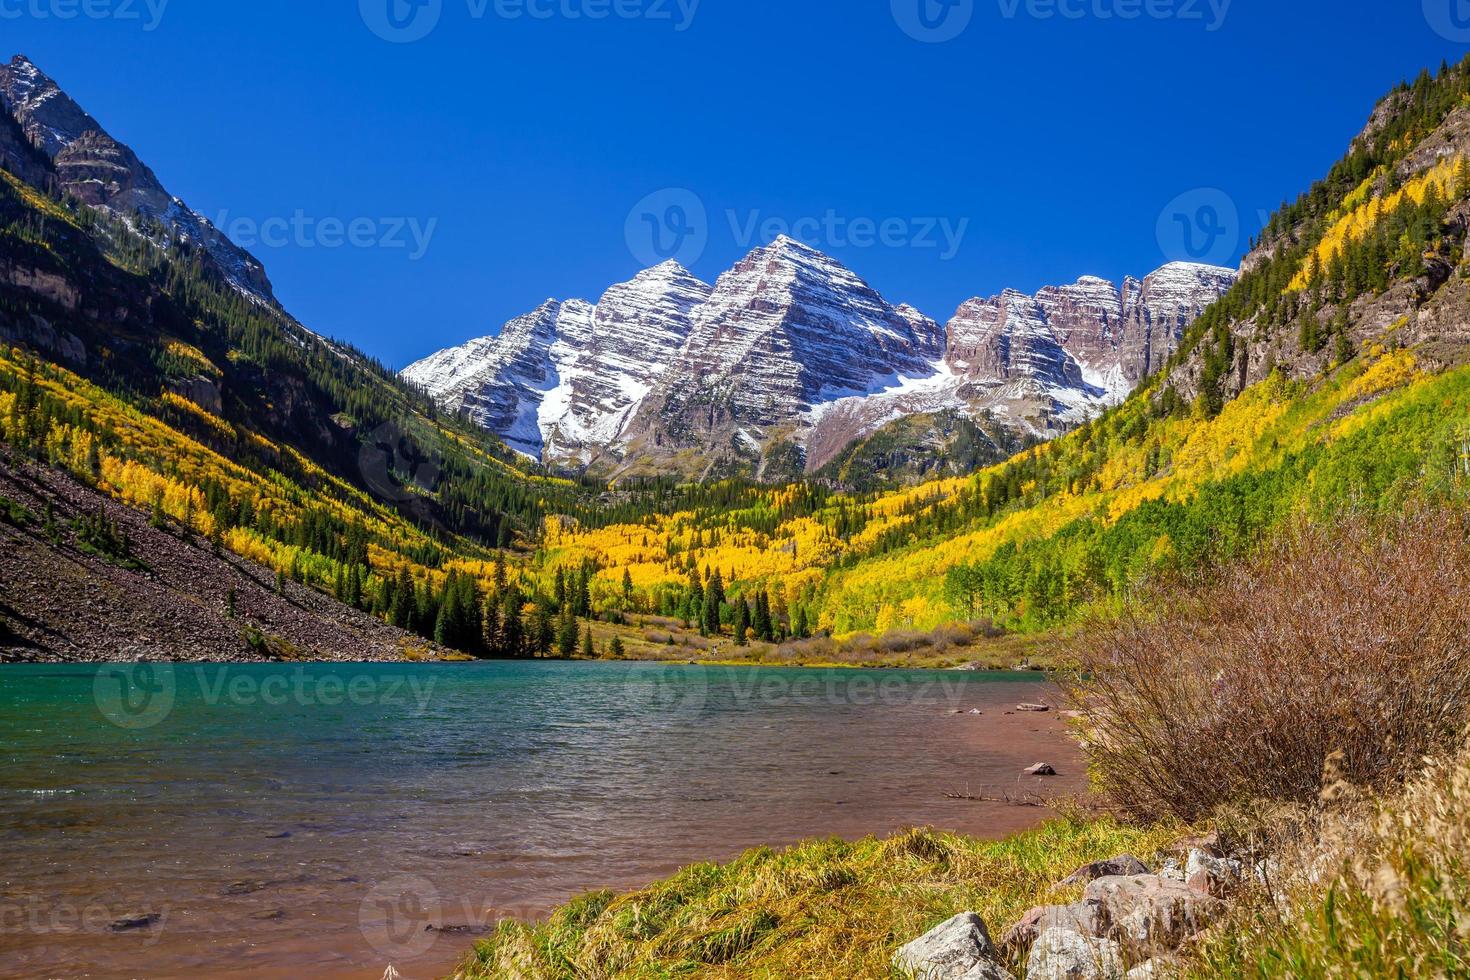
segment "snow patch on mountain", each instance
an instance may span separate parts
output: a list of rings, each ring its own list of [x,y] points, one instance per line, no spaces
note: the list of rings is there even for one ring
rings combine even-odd
[[[1043,438],[1057,435],[1121,401],[1171,353],[1188,324],[1235,282],[1235,272],[1178,262],[1120,286],[1092,275],[1029,295],[1014,290],[965,302],[945,327],[909,305],[894,306],[839,262],[793,239],[783,237],[753,251],[709,287],[671,261],[609,289],[597,304],[552,302],[508,324],[501,334],[432,355],[404,372],[446,406],[503,435],[514,448],[552,464],[661,471],[714,466],[729,453],[755,463],[777,442],[791,442],[804,453],[808,469],[818,468],[855,440],[910,415],[953,411]]]

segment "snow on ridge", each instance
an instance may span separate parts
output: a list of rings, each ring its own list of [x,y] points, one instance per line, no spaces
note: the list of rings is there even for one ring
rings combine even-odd
[[[783,236],[752,251],[708,286],[673,260],[641,271],[630,280],[611,287],[596,304],[552,302],[510,323],[497,338],[481,338],[424,359],[403,372],[452,408],[501,433],[513,447],[550,463],[586,464],[606,451],[619,456],[647,440],[665,417],[681,433],[690,412],[731,420],[723,435],[709,434],[757,453],[769,427],[802,445],[821,443],[823,453],[909,414],[954,411],[977,418],[981,413],[1026,432],[1052,436],[1126,398],[1190,320],[1234,282],[1233,271],[1190,263],[1170,263],[1141,280],[1127,276],[1121,286],[1095,275],[1029,295],[1009,288],[992,298],[967,300],[944,327],[908,304],[892,305],[843,264],[798,240]]]

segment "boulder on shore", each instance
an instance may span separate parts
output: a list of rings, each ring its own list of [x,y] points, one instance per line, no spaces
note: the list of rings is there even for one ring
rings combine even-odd
[[[1057,884],[1059,888],[1086,884],[1099,878],[1115,876],[1131,876],[1146,875],[1150,873],[1150,868],[1134,855],[1126,854],[1082,866]]]
[[[1153,875],[1103,877],[1091,882],[1084,893],[1084,900],[1098,902],[1109,924],[1108,937],[1137,950],[1175,950],[1184,942],[1216,921],[1224,911],[1224,903],[1176,881]]]
[[[1125,973],[1125,963],[1120,945],[1110,940],[1097,938],[1067,929],[1051,928],[1042,933],[1033,945],[1027,964],[1027,980],[1121,980]]]
[[[893,964],[899,972],[916,980],[1012,980],[1009,973],[999,966],[997,952],[983,920],[971,911],[953,917],[919,938],[903,946],[894,955]]]
[[[1001,948],[1011,962],[1019,962],[1024,960],[1028,952],[1041,934],[1051,929],[1060,929],[1092,936],[1102,936],[1107,926],[1100,903],[1083,901],[1070,905],[1053,905],[1034,908],[1008,929],[1002,937]]]

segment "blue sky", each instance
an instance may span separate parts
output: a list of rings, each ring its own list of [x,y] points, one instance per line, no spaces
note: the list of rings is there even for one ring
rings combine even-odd
[[[604,288],[673,252],[709,281],[774,231],[788,231],[837,256],[895,302],[909,302],[942,321],[967,297],[1096,275],[1117,279],[1190,255],[1235,261],[1267,212],[1323,174],[1394,82],[1470,48],[1470,2],[1458,0],[602,0],[0,0],[0,34],[9,53],[27,53],[197,210],[219,219],[266,263],[283,302],[313,329],[348,340],[398,367],[436,349],[487,333],[548,297],[596,299]]]

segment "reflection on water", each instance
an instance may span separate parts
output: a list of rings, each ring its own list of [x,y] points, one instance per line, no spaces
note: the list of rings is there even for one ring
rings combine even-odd
[[[0,975],[379,977],[391,961],[406,978],[443,975],[486,924],[502,917],[534,917],[583,890],[639,886],[696,860],[727,859],[752,846],[828,835],[859,836],[920,824],[995,835],[1036,819],[1036,811],[948,799],[946,792],[1016,789],[1022,767],[1047,760],[1065,773],[1048,791],[1079,790],[1081,764],[1054,717],[1005,713],[1017,703],[1049,696],[1035,676],[548,663],[447,666],[309,666],[5,667],[0,676]]]

